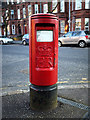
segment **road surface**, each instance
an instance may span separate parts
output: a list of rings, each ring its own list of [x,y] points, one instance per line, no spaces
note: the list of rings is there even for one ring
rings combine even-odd
[[[29,83],[30,85],[29,78],[29,46],[25,46],[17,44],[18,45],[15,44],[11,45],[3,45],[2,48],[2,85],[0,88],[0,90],[2,90],[3,95],[10,94],[12,94],[16,92],[25,91],[29,90]],[[59,86],[63,87],[66,86],[83,86],[87,86],[90,81],[88,81],[88,49],[90,48],[69,47],[59,47],[58,53],[59,51],[58,60],[58,82]],[[0,48],[1,50],[1,45]]]

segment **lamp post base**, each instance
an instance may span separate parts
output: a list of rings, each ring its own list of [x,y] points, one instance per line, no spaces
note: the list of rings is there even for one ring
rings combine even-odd
[[[30,88],[30,105],[31,109],[38,111],[49,111],[56,108],[57,106],[57,85],[56,84],[51,86],[40,86],[32,85],[31,83]]]

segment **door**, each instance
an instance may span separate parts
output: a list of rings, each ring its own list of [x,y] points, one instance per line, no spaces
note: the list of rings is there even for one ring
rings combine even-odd
[[[21,34],[21,27],[19,23],[18,26],[18,33]]]
[[[71,35],[72,37],[72,32],[69,32],[65,34],[62,39],[62,43],[65,44],[71,44],[72,42]]]
[[[27,25],[25,23],[24,28],[24,34],[27,34]]]
[[[50,69],[54,67],[54,49],[53,34],[53,27],[45,27],[47,28],[43,27],[37,27],[36,36],[37,37],[36,40],[36,68],[43,69]]]
[[[44,86],[51,85],[55,84],[57,80],[57,69],[56,71],[57,61],[56,63],[57,59],[56,58],[57,54],[55,54],[55,38],[54,29],[56,28],[52,27],[47,27],[49,26],[44,27],[40,27],[36,26],[35,38],[32,39],[35,41],[32,41],[32,65],[33,63],[32,68],[32,83],[34,83],[36,85]],[[56,42],[58,43],[57,40]]]
[[[78,44],[79,39],[81,34],[81,31],[76,31],[72,33],[72,44]]]

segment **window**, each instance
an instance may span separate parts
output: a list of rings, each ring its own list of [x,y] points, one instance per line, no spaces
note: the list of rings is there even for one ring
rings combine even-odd
[[[18,11],[18,19],[20,19],[20,9],[18,9],[17,13]]]
[[[14,4],[14,0],[11,0],[11,3]]]
[[[79,17],[77,20],[76,18],[75,29],[76,30],[81,30],[81,19]]]
[[[6,31],[4,27],[4,36],[6,36]]]
[[[26,18],[26,10],[27,9],[23,8],[23,18]]]
[[[24,37],[24,38],[29,39],[29,34],[25,34]]]
[[[29,34],[26,34],[22,37],[29,39]]]
[[[8,24],[7,29],[7,34],[10,35],[10,28]]]
[[[65,20],[62,20],[60,21],[61,33],[65,33]]]
[[[0,36],[2,36],[2,30],[0,26]]]
[[[38,12],[38,4],[35,4],[35,14],[39,13]]]
[[[75,5],[75,10],[77,10],[82,9],[82,0],[76,0]]]
[[[85,31],[86,36],[87,35],[90,35],[90,31]]]
[[[28,5],[28,16],[32,15],[32,6],[30,5]]]
[[[60,12],[65,12],[65,4],[64,0],[60,0]]]
[[[43,7],[43,13],[47,13],[48,11],[48,4],[44,4]]]
[[[78,36],[83,32],[80,31],[76,32],[78,31],[76,31],[72,33],[72,36]]]
[[[71,37],[72,36],[72,32],[69,32],[64,35],[66,37]]]
[[[6,18],[8,15],[8,10],[6,10]]]
[[[9,18],[9,13],[7,9],[6,11],[6,20],[10,19]]]
[[[3,17],[1,15],[1,23],[3,23]]]
[[[7,0],[7,4],[9,5],[9,0]]]
[[[53,12],[53,13],[57,13],[57,9],[56,4],[57,6],[57,0],[52,0],[52,11],[56,6],[56,8]]]
[[[14,10],[11,10],[11,19],[14,19]]]
[[[85,9],[90,9],[90,0],[85,0]]]
[[[85,30],[88,31],[89,31],[89,18],[85,18]]]
[[[20,0],[17,0],[17,3],[20,3]]]
[[[15,35],[15,25],[12,25],[12,34]]]
[[[22,0],[22,2],[25,2],[27,0]]]

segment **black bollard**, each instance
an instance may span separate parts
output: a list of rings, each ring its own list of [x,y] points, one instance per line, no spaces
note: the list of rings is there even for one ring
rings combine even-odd
[[[31,84],[30,87],[30,105],[31,109],[39,111],[49,111],[56,108],[57,106],[57,84],[50,86],[36,86]]]
[[[51,14],[45,14],[41,13],[39,14],[35,14],[31,16],[30,15],[29,22],[29,61],[30,83],[31,83],[30,88],[30,105],[31,109],[38,111],[49,111],[57,107],[57,90],[58,72],[58,24],[59,24],[57,15]]]

